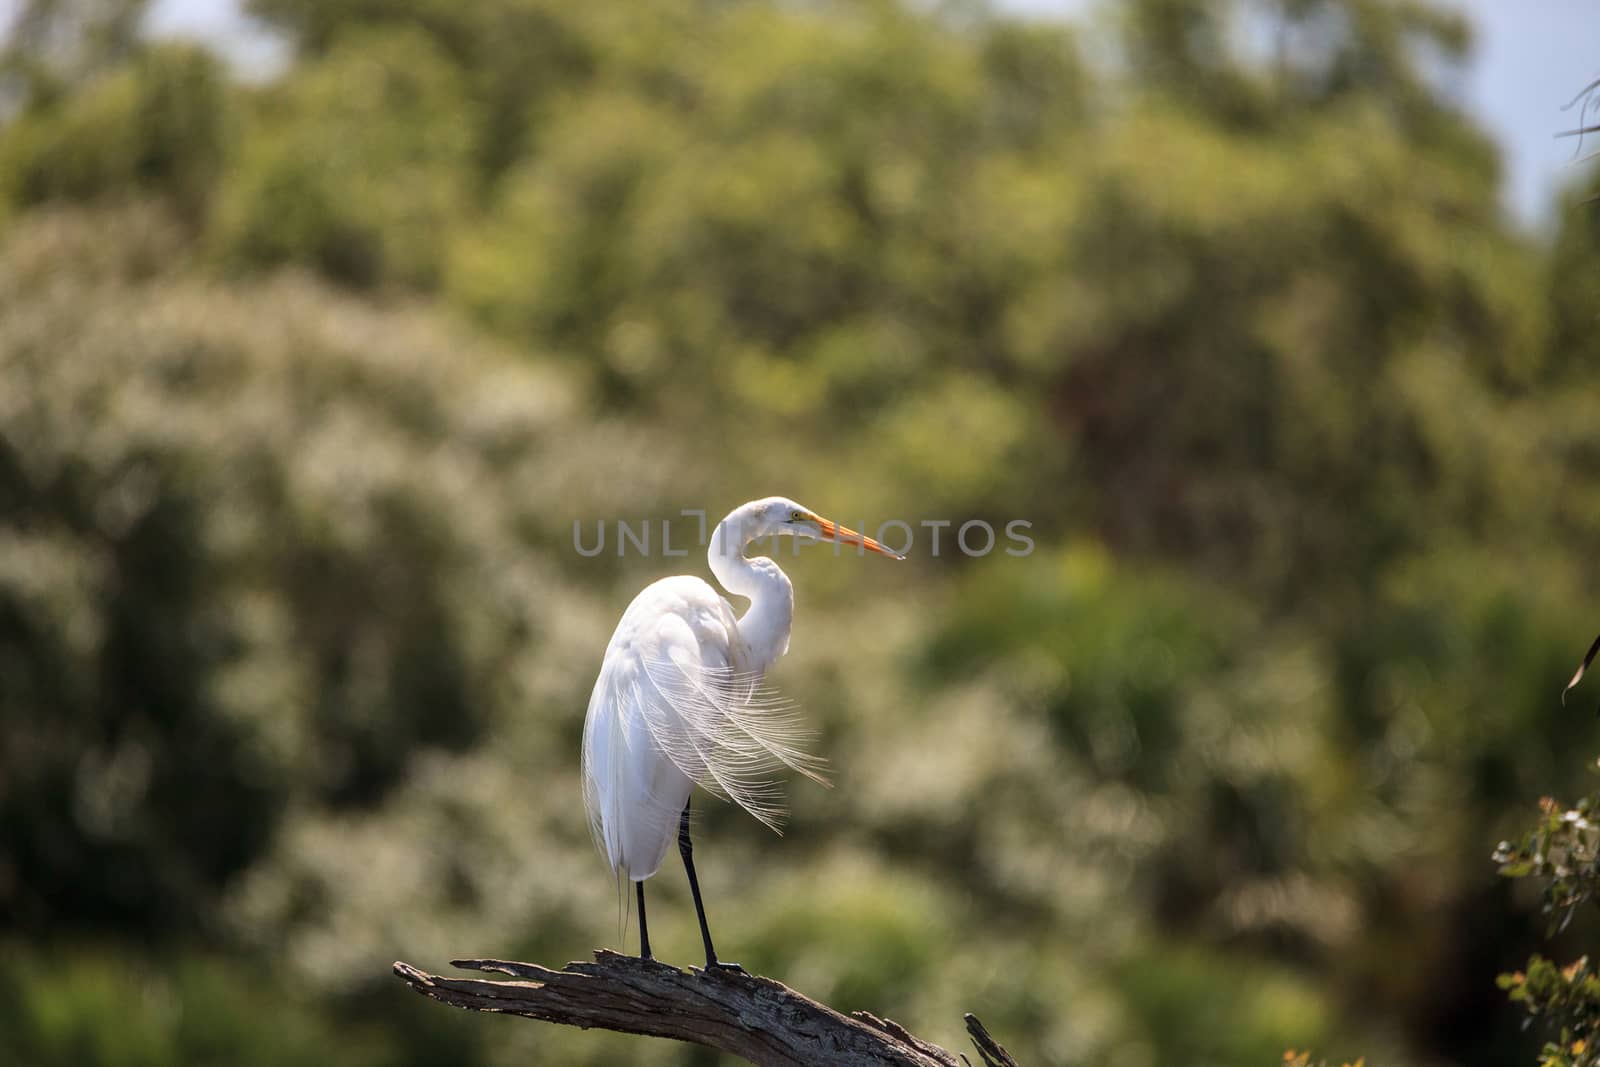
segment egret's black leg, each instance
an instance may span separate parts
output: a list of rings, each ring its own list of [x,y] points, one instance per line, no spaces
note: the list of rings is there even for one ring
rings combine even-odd
[[[636,882],[640,937],[640,958],[644,960],[653,959],[649,943],[646,918],[644,887],[643,881]]]
[[[689,830],[690,802],[686,801],[680,820],[678,843],[690,886],[703,940],[707,968],[743,969],[736,964],[726,964],[718,961],[709,931],[692,856],[692,843]]]

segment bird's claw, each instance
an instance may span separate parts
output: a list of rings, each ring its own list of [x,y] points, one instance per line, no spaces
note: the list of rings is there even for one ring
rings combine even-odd
[[[742,965],[734,962],[727,962],[713,959],[706,962],[705,970],[709,972],[715,970],[744,975],[748,973]]]

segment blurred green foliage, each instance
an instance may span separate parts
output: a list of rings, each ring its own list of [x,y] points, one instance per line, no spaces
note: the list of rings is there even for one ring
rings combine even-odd
[[[241,83],[202,50],[139,40],[136,2],[33,0],[0,68],[0,508],[0,1044],[29,1064],[297,1063],[338,1052],[357,1063],[709,1063],[669,1044],[460,1016],[425,1005],[388,978],[388,962],[485,954],[558,962],[619,941],[612,888],[579,814],[576,753],[585,703],[609,629],[639,586],[700,561],[574,551],[573,523],[652,522],[780,491],[853,525],[912,522],[912,562],[896,569],[813,551],[785,561],[801,598],[792,653],[773,673],[820,727],[836,789],[797,788],[784,841],[722,806],[705,810],[701,873],[721,948],[837,1006],[883,1013],[952,1048],[970,1009],[1026,1064],[1261,1064],[1306,1045],[1387,1065],[1531,1063],[1539,1051],[1493,986],[1540,932],[1535,908],[1481,862],[1530,797],[1577,788],[1596,724],[1554,700],[1593,606],[1600,388],[1585,377],[1600,287],[1600,214],[1573,206],[1547,243],[1507,225],[1494,148],[1439,87],[1471,47],[1466,25],[1423,4],[1359,0],[1132,0],[1085,28],[1002,16],[970,3],[554,0],[256,0],[251,9],[293,43],[289,67],[263,84]],[[698,945],[685,888],[670,870],[651,884],[657,953],[688,962]],[[1035,552],[968,558],[954,528],[1028,519]],[[924,519],[952,520],[935,555]]]
[[[435,281],[447,235],[464,214],[470,144],[460,122],[465,103],[456,70],[429,37],[415,30],[384,30],[356,36],[269,94],[233,170],[222,185],[214,237],[225,259],[254,267],[296,262],[314,267],[335,280],[368,287],[387,283],[425,285]]]
[[[175,210],[192,220],[205,212],[230,148],[234,101],[218,61],[203,51],[180,45],[154,46],[73,94],[47,96],[13,119],[6,131],[0,174],[8,209],[14,211],[51,201],[122,197],[160,190]]]

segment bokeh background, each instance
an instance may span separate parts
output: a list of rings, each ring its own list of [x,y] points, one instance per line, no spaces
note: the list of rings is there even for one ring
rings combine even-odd
[[[555,964],[634,939],[618,932],[612,882],[588,841],[577,776],[582,713],[611,626],[644,583],[702,560],[575,552],[573,523],[652,522],[778,492],[843,521],[1030,520],[1034,553],[969,558],[921,538],[905,565],[812,551],[786,561],[800,598],[792,651],[772,677],[816,722],[836,787],[796,784],[784,839],[724,805],[707,806],[696,856],[724,954],[843,1009],[868,1008],[952,1048],[972,1010],[1027,1064],[1271,1064],[1290,1046],[1387,1065],[1529,1063],[1538,1042],[1492,981],[1545,942],[1534,898],[1496,877],[1490,850],[1526,822],[1538,796],[1587,790],[1600,735],[1592,710],[1555,699],[1594,628],[1600,516],[1600,208],[1594,171],[1575,164],[1537,231],[1507,212],[1501,152],[1453,91],[1475,52],[1471,21],[1448,7],[1375,0],[1130,0],[1073,18],[891,0],[252,0],[246,10],[282,52],[268,73],[240,71],[200,45],[151,40],[139,0],[23,0],[11,12],[0,79],[0,1046],[26,1066],[712,1064],[715,1056],[670,1044],[451,1012],[401,988],[388,963],[495,954]],[[657,953],[686,964],[699,958],[693,911],[674,859],[650,886]],[[1559,129],[1558,98],[1527,122]]]

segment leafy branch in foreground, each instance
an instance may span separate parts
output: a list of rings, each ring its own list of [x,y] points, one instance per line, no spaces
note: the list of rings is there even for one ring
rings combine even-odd
[[[1540,800],[1540,818],[1519,843],[1502,842],[1493,853],[1502,875],[1513,878],[1536,878],[1544,881],[1542,906],[1552,935],[1565,928],[1582,905],[1600,899],[1600,828],[1594,814],[1600,810],[1600,794],[1594,794],[1565,810],[1551,797]],[[1600,980],[1586,955],[1564,967],[1535,954],[1524,970],[1500,975],[1497,984],[1526,1009],[1529,1023],[1541,1019],[1557,1036],[1542,1048],[1539,1067],[1600,1067]]]
[[[1545,797],[1540,800],[1541,817],[1519,844],[1502,841],[1493,854],[1502,875],[1511,878],[1544,878],[1543,910],[1550,920],[1551,935],[1564,929],[1580,906],[1595,898],[1600,885],[1600,827],[1595,823],[1594,814],[1600,807],[1600,794],[1582,798],[1572,809],[1563,810],[1553,798]]]
[[[1547,1042],[1540,1052],[1539,1067],[1594,1067],[1600,1063],[1600,1047],[1595,1040],[1600,1021],[1600,979],[1591,968],[1587,955],[1563,968],[1537,954],[1530,959],[1526,970],[1499,975],[1498,985],[1509,992],[1511,1000],[1524,1004],[1530,1019],[1543,1018],[1559,1030],[1559,1039]]]
[[[1290,1049],[1284,1052],[1282,1060],[1283,1067],[1332,1067],[1330,1061],[1318,1059],[1313,1059],[1313,1054],[1309,1051]],[[1353,1062],[1345,1061],[1339,1067],[1365,1067],[1366,1059],[1362,1057]]]

